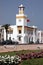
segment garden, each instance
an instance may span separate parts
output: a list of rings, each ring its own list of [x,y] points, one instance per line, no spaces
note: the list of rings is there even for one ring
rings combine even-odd
[[[43,50],[21,50],[23,51],[19,51],[15,52],[17,51],[11,52],[0,53],[0,65],[43,65]]]

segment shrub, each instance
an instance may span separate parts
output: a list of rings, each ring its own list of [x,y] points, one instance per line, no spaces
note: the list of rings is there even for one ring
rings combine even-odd
[[[9,56],[4,55],[6,56],[0,56],[0,65],[15,65],[13,64],[17,65],[21,62],[21,58],[17,55],[13,56],[7,55]]]
[[[25,60],[35,58],[43,58],[43,52],[30,52],[32,53],[22,54],[20,55],[21,59],[21,60]]]

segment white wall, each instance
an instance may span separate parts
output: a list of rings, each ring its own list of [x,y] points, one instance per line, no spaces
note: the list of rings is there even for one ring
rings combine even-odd
[[[11,35],[11,40],[15,41],[16,39],[17,41],[17,26],[15,25],[11,25],[13,26],[9,26],[13,29],[13,33],[12,34],[8,34],[8,40]]]
[[[25,18],[16,18],[16,25],[19,26],[27,26],[27,19]],[[17,14],[16,17],[23,16],[28,17],[26,15],[22,14]]]
[[[6,40],[6,30],[4,28],[4,40]]]

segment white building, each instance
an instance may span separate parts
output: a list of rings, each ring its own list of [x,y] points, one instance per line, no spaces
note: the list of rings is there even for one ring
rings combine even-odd
[[[12,29],[13,27],[13,33],[12,34],[8,35],[8,39],[10,36],[11,35],[11,39],[14,40],[16,40],[20,42],[21,43],[29,43],[31,41],[36,42],[37,38],[36,39],[37,35],[36,37],[37,33],[36,35],[37,29],[37,27],[33,26],[34,27],[30,26],[32,27],[29,26],[28,28],[27,23],[28,25],[27,18],[28,18],[27,15],[24,14],[24,9],[26,8],[22,5],[20,5],[19,8],[19,12],[20,13],[16,14],[16,25],[11,26]]]
[[[38,32],[37,30],[38,36],[38,38],[37,38],[41,44],[42,42],[43,44],[43,31],[39,30]]]
[[[34,43],[37,42],[38,38],[40,43],[43,42],[43,37],[41,35],[42,35],[41,32],[39,32],[36,26],[27,26],[28,23],[27,21],[27,19],[28,18],[27,15],[24,14],[24,9],[26,8],[23,5],[20,5],[18,8],[19,8],[19,13],[18,14],[16,14],[16,25],[12,25],[9,27],[9,29],[8,29],[8,39],[11,39],[12,41],[18,41],[20,44],[24,44],[24,43],[26,44],[29,43],[33,41]],[[4,33],[3,34],[4,35],[3,38],[4,40],[6,40],[6,32],[5,32],[5,28],[4,28]],[[0,37],[3,37],[0,35]],[[42,32],[43,33],[43,32]],[[2,33],[1,34],[2,34]],[[39,33],[40,33],[40,34]],[[1,38],[2,39],[2,38]]]

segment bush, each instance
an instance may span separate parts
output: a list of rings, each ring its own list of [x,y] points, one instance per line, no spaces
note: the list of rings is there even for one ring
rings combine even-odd
[[[21,58],[17,55],[13,56],[7,55],[9,56],[6,55],[4,56],[0,56],[0,65],[15,65],[13,64],[17,65],[21,62]]]
[[[22,54],[20,56],[23,61],[24,60],[35,58],[43,58],[43,52],[30,52],[32,53]]]
[[[32,44],[35,42],[31,41],[28,43]]]

